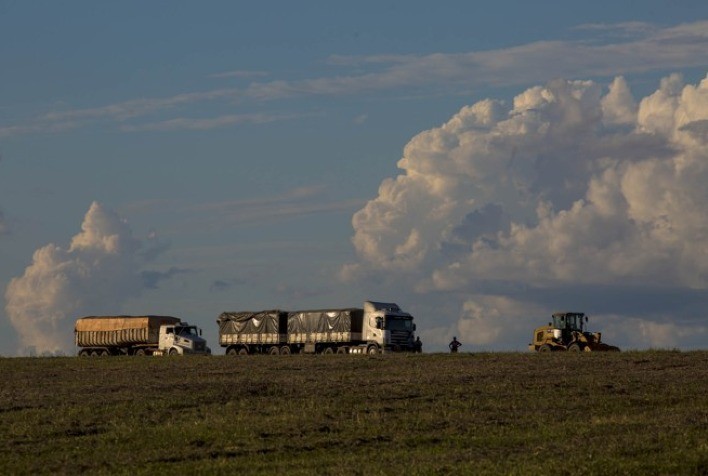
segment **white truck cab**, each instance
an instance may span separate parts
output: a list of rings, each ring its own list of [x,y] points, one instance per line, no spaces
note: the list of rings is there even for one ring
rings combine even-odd
[[[161,325],[159,335],[159,349],[153,355],[160,355],[211,354],[211,350],[206,344],[206,340],[201,337],[201,330],[196,327],[185,322],[177,324]]]
[[[391,351],[414,350],[414,334],[416,327],[410,314],[401,310],[395,303],[389,303],[366,301],[364,305],[364,327],[363,331],[364,339],[371,345],[377,345],[381,351]]]

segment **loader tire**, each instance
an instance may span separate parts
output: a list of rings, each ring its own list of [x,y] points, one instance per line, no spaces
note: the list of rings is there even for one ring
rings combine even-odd
[[[538,348],[538,352],[541,353],[550,352],[553,350],[551,346],[547,344],[544,344]]]
[[[580,344],[576,343],[572,343],[568,348],[568,351],[578,353],[583,351],[583,349]]]

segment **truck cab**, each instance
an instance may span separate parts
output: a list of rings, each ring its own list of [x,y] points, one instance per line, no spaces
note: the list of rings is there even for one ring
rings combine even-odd
[[[387,303],[367,301],[364,304],[364,338],[369,344],[369,348],[376,346],[383,351],[414,351],[415,332],[416,327],[410,314],[401,310],[395,303]]]
[[[198,354],[211,354],[211,350],[206,344],[206,340],[201,336],[202,332],[195,326],[182,321],[182,323],[171,325],[163,325],[160,327],[159,340],[159,349],[156,355],[164,354],[173,355]]]

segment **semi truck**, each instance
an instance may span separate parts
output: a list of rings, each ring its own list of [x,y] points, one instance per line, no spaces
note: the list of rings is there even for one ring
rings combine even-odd
[[[79,349],[78,356],[104,356],[127,355],[135,356],[154,355],[209,355],[211,351],[202,335],[201,330],[176,317],[151,315],[139,316],[123,316],[88,316],[77,319],[75,325],[75,344]]]
[[[309,353],[314,354],[375,354],[387,352],[415,351],[415,333],[416,327],[410,314],[401,310],[395,303],[365,301],[363,308],[348,308],[305,310],[291,312],[279,310],[224,312],[216,319],[219,326],[219,343],[228,355]]]

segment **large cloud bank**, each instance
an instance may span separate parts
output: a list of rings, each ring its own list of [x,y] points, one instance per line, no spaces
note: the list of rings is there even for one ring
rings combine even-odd
[[[153,272],[141,271],[146,262],[155,256],[155,250],[164,250],[165,246],[153,239],[141,240],[134,238],[128,224],[112,210],[94,202],[86,214],[80,232],[74,236],[68,250],[50,243],[34,252],[31,266],[27,267],[23,275],[12,279],[6,290],[6,311],[10,321],[20,337],[20,349],[33,348],[39,352],[65,352],[70,351],[73,337],[73,319],[82,315],[109,313],[117,313],[126,299],[137,296],[146,288],[153,287],[156,280]]]
[[[657,293],[684,302],[698,297],[705,304],[708,274],[708,77],[696,85],[684,85],[679,74],[663,79],[657,92],[636,101],[623,77],[616,78],[607,89],[591,81],[556,81],[529,89],[515,97],[510,108],[500,101],[485,100],[463,108],[442,126],[420,133],[409,142],[398,165],[405,173],[381,183],[379,195],[353,216],[354,244],[360,261],[343,268],[348,279],[369,279],[384,275],[431,299],[457,300],[457,314],[451,319],[436,318],[432,324],[462,336],[470,342],[493,346],[511,338],[527,342],[533,320],[520,322],[518,334],[506,331],[532,313],[536,322],[560,305],[571,305],[558,296],[593,295],[600,302],[594,308],[605,316],[603,323],[634,346],[678,346],[688,334],[706,337],[705,312],[697,317],[695,308],[687,309],[645,309],[645,299],[655,302]],[[634,303],[614,310],[606,304],[624,302],[620,288]]]

